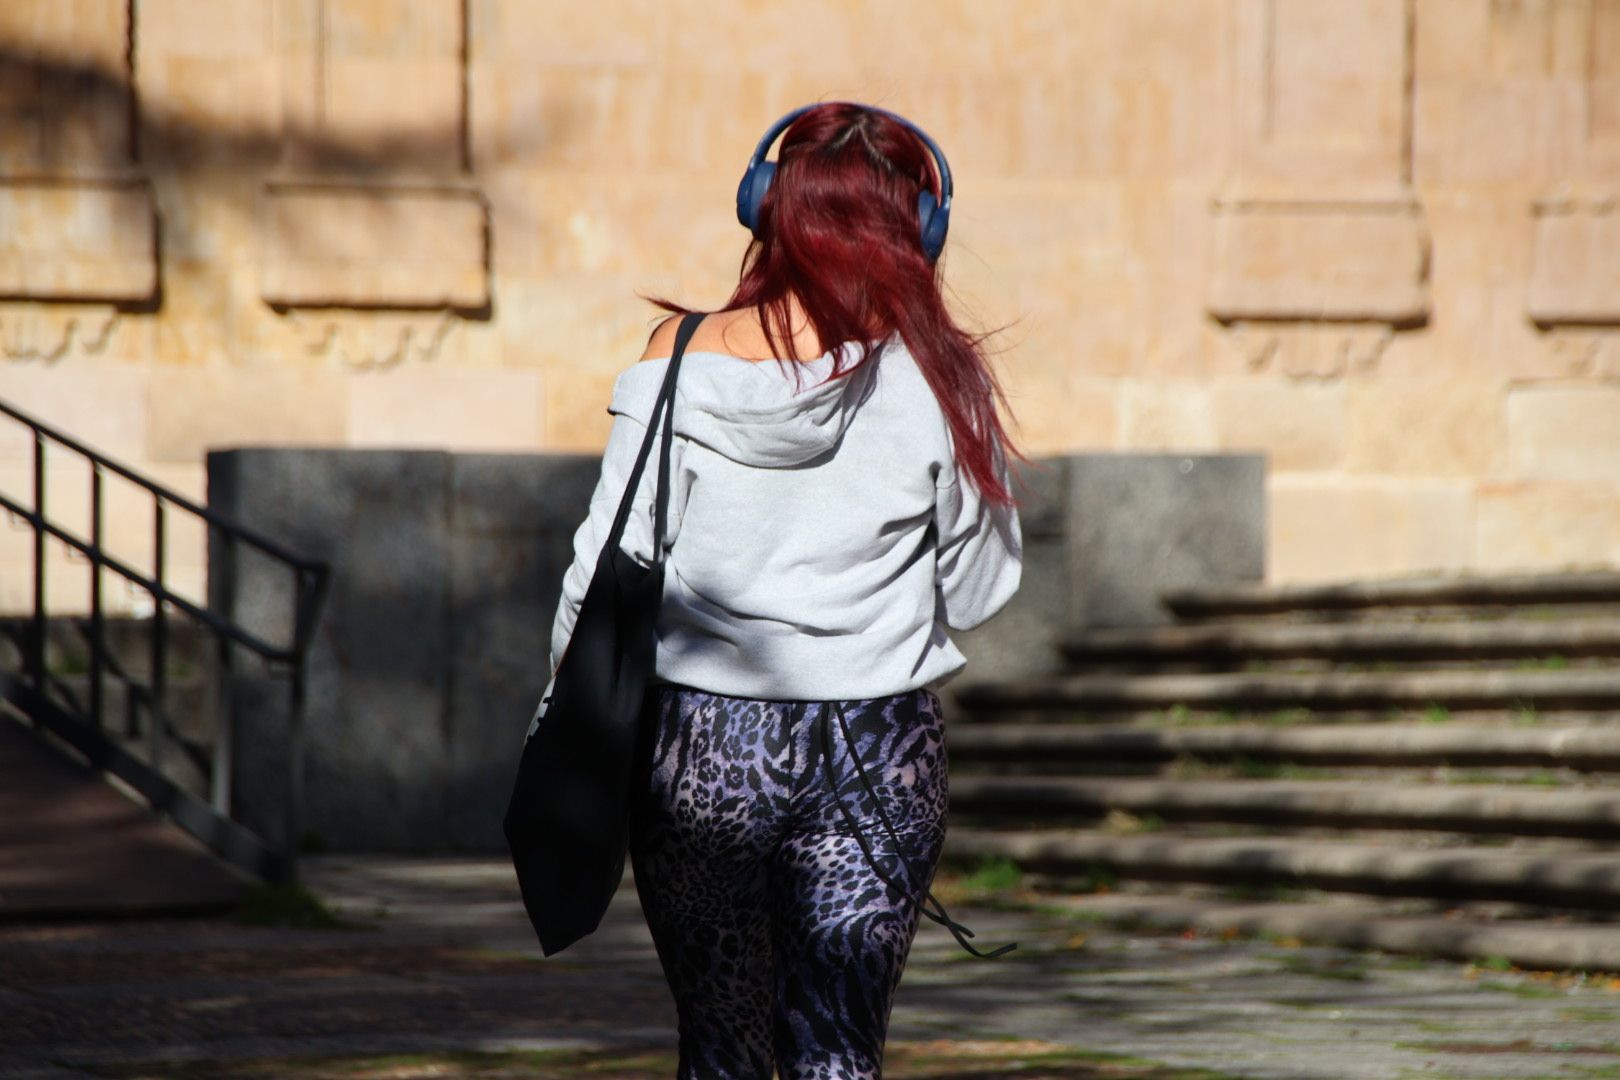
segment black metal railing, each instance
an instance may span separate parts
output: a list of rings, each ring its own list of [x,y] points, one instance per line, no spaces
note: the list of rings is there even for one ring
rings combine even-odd
[[[32,506],[26,506],[0,491],[0,506],[32,529],[32,610],[27,618],[8,627],[21,658],[21,672],[4,679],[0,689],[36,723],[44,723],[99,766],[117,774],[160,810],[225,857],[267,880],[296,881],[300,828],[302,740],[309,646],[329,583],[328,565],[296,554],[276,542],[141,475],[0,400],[0,413],[28,429],[32,438]],[[230,679],[236,649],[247,650],[288,681],[287,795],[281,842],[273,846],[237,822],[232,813],[232,760],[236,738]],[[272,642],[226,613],[173,591],[166,572],[172,514],[189,515],[207,529],[211,565],[245,545],[288,571],[293,597],[291,625],[283,643]],[[166,775],[165,762],[171,742],[189,752],[196,765],[200,747],[182,741],[170,717],[169,656],[174,617],[186,618],[212,640],[215,661],[211,751],[206,802]],[[89,617],[73,620],[87,651],[82,697],[48,665],[47,541],[55,540],[90,564]],[[105,479],[113,475],[143,491],[152,501],[152,569],[145,573],[107,551]],[[149,597],[152,608],[147,627],[149,670],[144,682],[110,649],[102,578],[109,572]],[[90,478],[88,536],[77,535],[51,518],[47,504],[47,450],[65,451],[87,465]],[[144,762],[107,733],[105,712],[109,676],[125,691],[124,736],[147,734]]]

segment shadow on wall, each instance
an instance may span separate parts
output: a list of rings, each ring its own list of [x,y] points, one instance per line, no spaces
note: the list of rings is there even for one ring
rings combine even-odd
[[[0,42],[0,109],[9,130],[0,150],[0,203],[12,202],[28,234],[0,238],[0,247],[37,260],[72,248],[72,233],[93,221],[97,231],[142,248],[132,255],[147,268],[136,285],[82,281],[84,271],[0,276],[0,300],[109,302],[122,311],[154,313],[163,306],[162,259],[217,260],[219,213],[238,216],[241,227],[274,233],[260,240],[294,253],[321,254],[333,240],[331,217],[292,213],[265,215],[261,205],[266,188],[279,184],[392,193],[412,190],[464,195],[476,201],[485,235],[464,240],[479,253],[487,280],[491,245],[481,198],[473,188],[473,162],[465,90],[453,120],[405,127],[390,125],[338,132],[308,127],[276,110],[242,111],[242,116],[273,116],[273,120],[212,121],[203,108],[181,111],[155,93],[143,94],[140,60],[134,60],[134,74],[40,54],[17,42]],[[531,124],[503,134],[503,155],[538,155],[583,131],[585,119],[563,101],[538,108]],[[464,317],[487,318],[492,314],[486,285],[479,300],[390,294],[335,296],[332,304],[355,309],[452,309]],[[378,198],[366,203],[364,224],[382,257],[393,240],[419,232],[418,203]],[[516,230],[538,227],[518,200],[502,208],[502,226]],[[85,192],[78,205],[61,199],[28,201],[31,191]],[[101,197],[108,186],[131,195],[120,200]],[[206,197],[210,213],[200,215],[192,204]],[[263,181],[243,198],[242,181]],[[281,309],[276,296],[266,296],[267,305]]]
[[[452,454],[440,451],[240,449],[209,454],[209,505],[333,565],[333,588],[311,652],[302,821],[329,849],[406,851],[505,850],[500,825],[529,720],[549,674],[549,636],[563,575],[572,560],[572,540],[600,471],[600,458],[589,455]],[[1263,579],[1264,459],[1258,455],[1092,454],[1042,459],[1024,509],[1025,577],[1017,598],[985,627],[956,636],[970,663],[963,679],[1012,678],[1052,669],[1060,636],[1071,627],[1164,622],[1155,598],[1161,588]],[[280,840],[286,756],[282,686],[261,672],[244,671],[237,679],[237,818],[275,843]],[[235,587],[210,600],[251,628],[271,630],[286,618],[284,593],[269,567],[242,561],[214,577]]]

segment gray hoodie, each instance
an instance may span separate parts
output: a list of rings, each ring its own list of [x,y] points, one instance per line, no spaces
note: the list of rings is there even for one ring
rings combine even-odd
[[[860,699],[940,685],[966,664],[945,629],[969,629],[986,620],[1010,600],[1021,579],[1021,539],[1017,511],[990,506],[954,464],[947,421],[913,357],[896,336],[859,373],[829,382],[834,353],[798,365],[749,361],[721,353],[687,351],[677,381],[664,596],[658,623],[656,678],[722,694],[765,699]],[[578,529],[552,636],[553,669],[561,658],[669,363],[666,358],[637,362],[617,378],[609,411],[615,416],[587,519]],[[652,558],[652,504],[658,461],[655,447],[642,479],[621,547],[644,564]],[[846,365],[858,358],[858,345],[843,346]]]

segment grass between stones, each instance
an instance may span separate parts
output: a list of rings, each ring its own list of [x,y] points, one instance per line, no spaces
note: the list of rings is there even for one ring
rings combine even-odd
[[[334,913],[314,892],[301,884],[262,884],[252,886],[228,916],[234,921],[249,925],[286,927],[304,929],[333,929],[350,930],[369,929],[368,924],[343,918]]]
[[[348,1055],[239,1061],[196,1061],[155,1065],[96,1066],[91,1074],[115,1080],[429,1080],[573,1080],[578,1077],[623,1080],[662,1080],[674,1074],[677,1064],[675,1051],[558,1049],[539,1051],[460,1051],[383,1055]],[[1231,1074],[1165,1066],[1129,1056],[1100,1053],[1039,1040],[973,1040],[891,1041],[885,1050],[884,1075],[901,1080],[974,1080],[1013,1076],[1021,1080],[1241,1080]]]

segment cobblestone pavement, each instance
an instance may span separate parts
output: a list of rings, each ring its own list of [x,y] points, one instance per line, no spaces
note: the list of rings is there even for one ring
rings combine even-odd
[[[0,926],[0,1079],[202,1078],[670,1076],[674,1014],[628,878],[601,930],[555,957],[541,960],[503,859],[310,858],[306,879],[328,903],[362,928],[310,930],[249,926],[218,917]],[[1554,978],[1276,942],[1128,932],[1077,923],[1046,907],[1021,911],[952,902],[952,881],[942,872],[936,890],[986,947],[1017,940],[1019,949],[997,961],[974,960],[932,922],[921,928],[896,1005],[890,1036],[890,1073],[895,1076],[1063,1078],[1097,1077],[1400,1078],[1620,1077],[1620,985],[1608,979]],[[425,1054],[326,1071],[295,1056]],[[467,1056],[472,1052],[551,1051],[525,1057]]]

